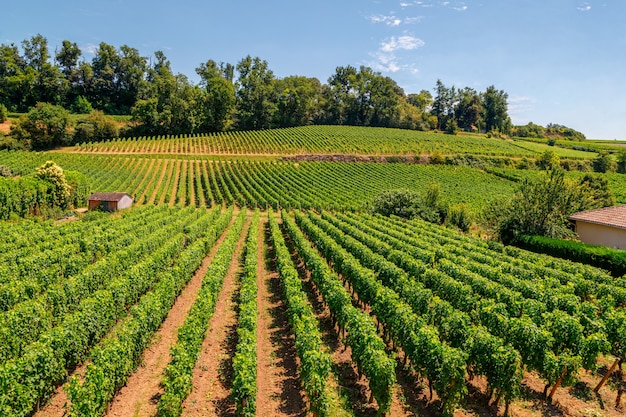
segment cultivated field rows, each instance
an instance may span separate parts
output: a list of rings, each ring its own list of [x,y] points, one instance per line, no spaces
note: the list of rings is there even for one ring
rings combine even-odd
[[[149,205],[113,215],[98,214],[65,224],[42,223],[32,226],[41,230],[25,239],[18,230],[4,235],[0,245],[14,245],[15,255],[5,254],[7,269],[0,284],[7,284],[54,241],[82,234],[70,267],[63,256],[49,257],[59,281],[43,281],[44,273],[27,278],[38,284],[19,294],[4,293],[0,330],[5,336],[18,331],[19,337],[0,340],[4,358],[0,368],[0,410],[3,415],[75,416],[232,415],[334,415],[503,415],[621,415],[615,408],[617,373],[595,395],[592,391],[617,356],[623,355],[626,335],[626,283],[594,268],[496,245],[419,221],[409,222],[365,215],[304,212],[255,212],[217,206],[210,210]],[[543,390],[553,395],[551,403],[543,400]]]

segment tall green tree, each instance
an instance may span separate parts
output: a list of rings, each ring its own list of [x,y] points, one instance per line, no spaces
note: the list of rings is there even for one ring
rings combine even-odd
[[[141,123],[137,129],[137,133],[146,134],[173,134],[198,133],[202,124],[201,92],[199,87],[191,84],[185,75],[179,74],[173,74],[170,63],[162,51],[156,51],[155,56],[155,64],[149,69],[147,78],[149,82],[140,90],[140,98],[132,109],[133,121]]]
[[[508,115],[508,94],[502,90],[498,90],[492,85],[487,88],[482,94],[483,119],[486,132],[497,131],[503,133],[509,133],[511,125],[510,119]]]
[[[50,62],[50,55],[48,49],[48,43],[46,38],[39,34],[21,42],[24,52],[24,59],[27,66],[26,70],[31,76],[32,83],[30,87],[28,105],[30,106],[34,105],[38,102],[47,102],[55,104],[61,104],[64,94],[67,89],[67,82],[61,73],[58,67]]]
[[[233,74],[233,65],[223,63],[218,66],[213,60],[210,60],[196,68],[196,72],[201,78],[200,84],[203,90],[200,100],[200,104],[202,107],[202,120],[200,130],[214,132],[223,130],[230,126],[235,109],[236,100],[235,93],[235,87],[232,80]]]
[[[479,94],[473,89],[469,87],[466,87],[458,92],[459,98],[454,111],[455,116],[459,128],[467,131],[471,131],[478,128],[482,110],[482,102]]]
[[[598,181],[586,177],[579,180],[570,180],[565,177],[565,171],[558,169],[547,172],[544,176],[532,181],[528,180],[523,181],[514,196],[506,201],[498,201],[490,206],[486,216],[494,226],[500,237],[506,243],[514,243],[521,237],[525,235],[537,235],[555,238],[562,238],[572,235],[567,217],[575,212],[602,207],[612,202],[607,182]]]
[[[309,78],[302,76],[292,76],[281,79],[275,80],[274,85],[276,94],[278,101],[277,111],[275,114],[275,125],[278,127],[286,127],[310,125],[316,116],[319,109],[319,98],[321,94],[321,83],[315,78]]]
[[[449,124],[449,120],[454,118],[454,111],[456,106],[457,98],[456,88],[454,86],[450,87],[446,87],[441,80],[438,79],[436,83],[435,92],[435,96],[432,103],[431,110],[432,114],[437,117],[437,129],[442,130]]]
[[[276,103],[277,101],[275,91],[273,86],[274,78],[274,73],[269,69],[268,62],[257,57],[253,58],[248,55],[237,64],[236,68],[238,73],[237,88],[236,97],[237,95],[237,128],[244,130],[248,130],[267,129],[272,127],[272,121],[277,107]]]

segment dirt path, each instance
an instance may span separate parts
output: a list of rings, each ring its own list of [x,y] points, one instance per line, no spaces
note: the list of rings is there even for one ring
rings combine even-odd
[[[283,303],[279,276],[265,252],[268,248],[264,241],[268,241],[266,234],[267,228],[267,219],[264,215],[261,222],[262,232],[258,236],[264,240],[259,242],[257,278],[258,290],[257,359],[257,416],[306,416],[306,406],[298,378],[296,355],[293,336],[288,324],[286,307]]]
[[[245,241],[246,231],[250,221],[248,219],[241,234],[215,308],[215,312],[213,316],[201,350],[199,358],[194,369],[192,383],[192,392],[183,404],[183,416],[234,416],[235,407],[230,398],[230,392],[232,376],[232,357],[235,351],[237,320],[236,307],[239,285],[237,275],[241,270],[240,259]]]
[[[153,343],[143,354],[140,367],[132,374],[127,383],[115,397],[107,414],[108,417],[137,416],[152,416],[156,414],[156,405],[163,390],[159,386],[163,371],[169,362],[171,345],[177,342],[177,329],[183,324],[186,317],[197,296],[202,284],[202,280],[214,256],[226,235],[225,231],[212,249],[174,304],[166,319],[153,339]]]

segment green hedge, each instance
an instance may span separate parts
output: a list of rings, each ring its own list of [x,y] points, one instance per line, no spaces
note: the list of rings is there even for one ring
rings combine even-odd
[[[568,240],[553,239],[539,236],[523,236],[517,245],[526,249],[537,252],[544,253],[549,255],[587,264],[608,270],[614,277],[620,277],[626,274],[626,251],[602,246],[596,246]]]

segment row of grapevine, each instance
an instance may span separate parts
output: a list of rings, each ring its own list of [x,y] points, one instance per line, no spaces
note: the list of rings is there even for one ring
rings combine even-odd
[[[166,217],[152,223],[141,229],[145,234],[136,236],[127,247],[87,267],[68,279],[49,286],[46,290],[38,296],[21,302],[2,314],[0,322],[0,333],[4,336],[0,341],[0,350],[4,360],[15,358],[23,354],[23,349],[39,338],[42,333],[62,322],[67,315],[74,313],[84,300],[100,291],[110,291],[114,289],[118,279],[131,280],[133,275],[142,268],[163,268],[162,253],[168,253],[173,257],[177,253],[172,251],[181,249],[184,239],[183,228],[199,220],[199,213],[186,209],[186,214],[181,212],[182,216],[174,221]],[[144,261],[135,263],[141,256]]]
[[[257,266],[260,214],[258,210],[254,212],[248,233],[245,250],[244,270],[241,280],[241,286],[239,294],[239,310],[237,336],[238,340],[235,354],[233,358],[233,373],[232,396],[235,402],[238,416],[245,417],[253,417],[256,411],[257,373],[257,356],[256,352],[257,338]]]
[[[162,383],[164,391],[158,402],[158,416],[179,416],[182,411],[182,405],[191,390],[191,377],[211,318],[225,277],[232,262],[232,258],[234,253],[244,225],[246,212],[242,210],[236,218],[220,247],[216,253],[202,281],[202,286],[195,301],[188,314],[183,325],[179,328],[177,342],[171,348],[170,352],[171,360],[164,372]]]
[[[326,385],[331,369],[331,362],[329,354],[322,349],[322,341],[317,320],[303,290],[302,285],[276,220],[270,210],[269,215],[269,224],[276,264],[282,284],[284,298],[286,302],[289,321],[295,337],[296,350],[301,363],[299,368],[301,381],[309,401],[311,409],[316,416],[328,416],[329,405],[326,396]]]
[[[183,249],[186,238],[182,232],[185,227],[192,234],[196,233],[194,226],[206,227],[207,221],[200,212],[185,210],[186,214],[179,210],[181,217],[168,217],[170,222],[175,219],[175,228],[162,227],[154,236],[147,235],[117,256],[105,258],[94,264],[91,270],[62,285],[52,285],[40,298],[31,300],[41,304],[34,313],[45,319],[39,320],[22,321],[23,329],[34,329],[34,337],[13,340],[19,349],[12,359],[3,362],[0,366],[0,385],[7,388],[0,393],[0,414],[15,416],[29,415],[67,376],[68,371],[83,361],[87,353],[109,330],[115,322],[126,315],[128,306],[132,305],[156,284],[154,278],[177,259]],[[161,239],[159,233],[166,238]]]
[[[363,222],[364,216],[339,216],[349,220],[351,224],[356,225],[363,233],[358,234],[345,225],[341,227],[366,243],[369,235],[369,246],[383,254],[399,266],[411,272],[412,276],[457,308],[470,314],[473,320],[483,324],[495,335],[510,343],[518,349],[527,368],[538,371],[546,380],[548,386],[557,383],[566,364],[569,370],[565,383],[574,381],[578,369],[583,365],[588,369],[594,366],[598,354],[609,350],[607,339],[615,346],[619,346],[614,329],[620,328],[622,310],[610,309],[610,321],[603,318],[594,307],[587,315],[570,316],[564,311],[556,310],[540,315],[542,320],[533,319],[525,314],[519,317],[520,309],[513,315],[507,311],[509,305],[500,301],[510,299],[506,296],[508,289],[497,284],[490,286],[492,295],[496,298],[486,299],[478,294],[473,295],[475,287],[455,280],[469,277],[486,283],[480,276],[466,272],[461,272],[464,261],[457,258],[457,265],[446,261],[446,249],[453,250],[453,246],[446,246],[440,249],[432,241],[428,244],[432,250],[428,251],[423,247],[417,251],[410,245],[419,235],[411,235],[405,222],[403,229],[394,229],[388,220],[377,219],[385,224],[378,224],[373,219]],[[387,245],[393,246],[393,250],[407,254],[414,259],[409,262],[396,255],[391,254],[392,248]],[[374,244],[371,240],[372,235],[380,240]],[[542,311],[547,311],[545,305],[538,304]],[[445,271],[454,275],[449,276]]]
[[[79,223],[77,227],[64,227],[65,231],[62,235],[56,233],[60,228],[52,225],[29,222],[29,231],[14,231],[31,238],[40,233],[50,233],[40,246],[33,242],[33,245],[9,248],[13,245],[7,245],[6,251],[0,256],[0,311],[7,311],[19,303],[35,297],[63,279],[69,278],[100,259],[129,245],[136,239],[148,232],[142,225],[158,214],[158,210],[137,210],[136,214],[144,213],[147,217],[127,216],[105,222],[89,221],[89,235],[85,236],[84,225]],[[0,329],[4,319],[0,315]],[[77,225],[74,221],[68,225]]]
[[[341,333],[345,333],[344,343],[352,348],[352,357],[360,374],[364,374],[368,379],[371,392],[379,407],[379,413],[383,414],[389,411],[392,398],[392,389],[395,382],[395,362],[385,353],[385,344],[378,335],[373,321],[369,316],[352,305],[351,297],[339,278],[330,269],[291,219],[283,212],[282,218],[287,232],[294,243],[300,256],[304,261],[307,267],[311,272],[311,277],[329,309],[333,323],[339,327]]]
[[[309,218],[357,258],[364,266],[376,271],[378,279],[386,286],[397,292],[401,299],[408,304],[416,315],[420,316],[423,322],[434,324],[439,332],[440,339],[455,348],[459,348],[468,354],[467,362],[474,374],[484,375],[498,399],[503,397],[508,405],[519,393],[522,372],[520,355],[500,339],[493,336],[485,327],[472,325],[468,314],[457,311],[448,303],[435,296],[396,265],[385,258],[391,259],[413,273],[423,273],[424,269],[407,253],[389,248],[385,243],[353,227],[341,223],[334,217],[324,213],[324,219],[309,212]]]
[[[356,259],[302,214],[296,212],[296,222],[321,252],[332,264],[358,295],[360,300],[370,306],[374,315],[383,326],[385,334],[398,346],[402,348],[414,368],[428,379],[430,388],[435,389],[442,400],[442,410],[449,415],[467,391],[464,383],[466,363],[466,356],[463,352],[441,343],[436,330],[418,317],[404,301],[393,291],[381,285],[372,271],[362,267]],[[299,233],[293,227],[294,233]]]
[[[102,415],[115,394],[126,382],[129,376],[138,366],[142,353],[169,312],[177,296],[191,277],[220,235],[230,222],[231,214],[227,212],[219,217],[211,226],[199,228],[197,236],[189,236],[186,248],[173,267],[168,268],[155,277],[155,285],[153,290],[145,294],[131,310],[129,316],[117,327],[115,337],[108,338],[91,352],[91,361],[82,377],[75,376],[71,378],[68,389],[68,395],[71,402],[70,416],[95,416]]]
[[[332,209],[337,210],[358,210],[381,191],[396,188],[408,188],[420,192],[431,183],[439,183],[451,204],[464,203],[473,211],[477,211],[496,198],[512,194],[515,183],[472,168],[455,166],[363,163],[237,161],[213,161],[205,159],[162,159],[149,156],[139,157],[88,155],[77,155],[57,153],[53,154],[30,154],[34,167],[50,158],[65,168],[83,171],[91,182],[93,191],[122,191],[134,196],[136,204],[207,205],[222,204],[264,208],[268,207]],[[0,164],[13,168],[24,159],[18,152],[0,152]]]

